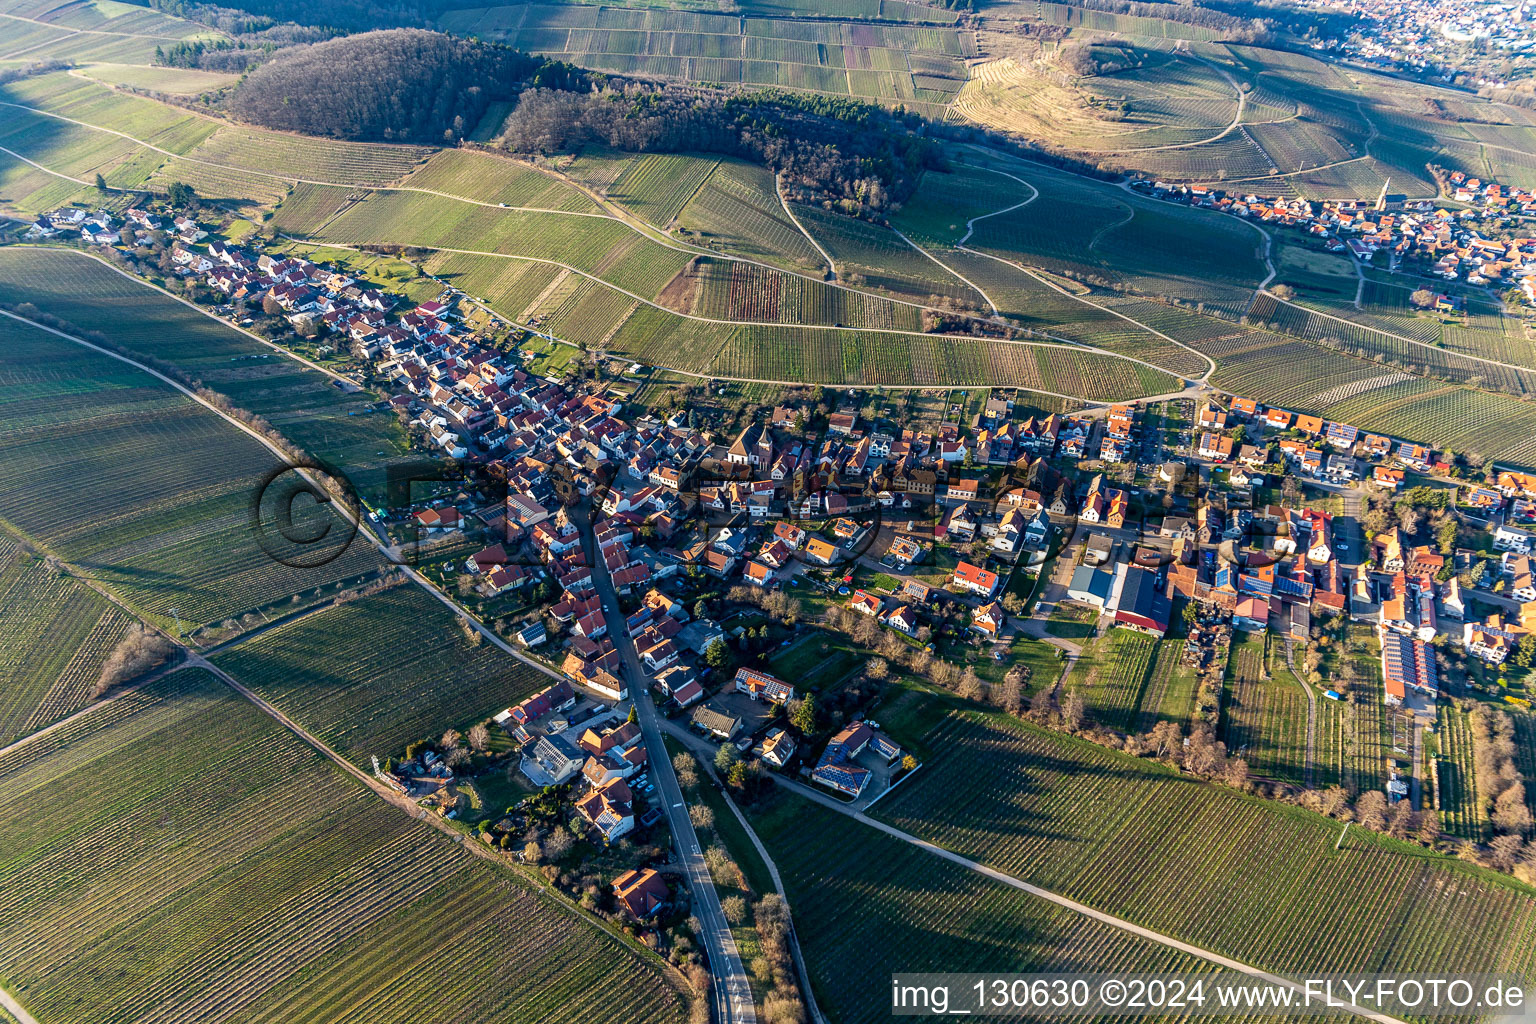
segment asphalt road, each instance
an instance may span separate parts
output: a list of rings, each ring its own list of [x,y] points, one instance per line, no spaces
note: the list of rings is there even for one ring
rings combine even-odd
[[[723,1024],[755,1024],[756,1019],[750,984],[704,859],[702,847],[688,815],[688,809],[662,739],[659,716],[650,697],[648,685],[633,644],[622,627],[625,621],[609,573],[597,551],[589,518],[584,512],[572,516],[581,531],[583,546],[593,567],[593,581],[609,626],[609,634],[620,653],[626,682],[649,753],[648,772],[653,780],[693,894],[693,911],[703,927],[701,938],[710,961],[715,1019]]]

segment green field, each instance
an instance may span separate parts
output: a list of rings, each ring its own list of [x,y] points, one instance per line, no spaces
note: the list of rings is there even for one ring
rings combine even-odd
[[[1235,318],[1245,307],[1254,287],[1267,273],[1259,256],[1261,237],[1249,224],[1212,212],[1176,207],[1139,197],[1110,185],[990,151],[968,150],[963,154],[975,169],[956,169],[962,177],[991,182],[984,194],[995,213],[975,220],[967,247],[1043,270],[1116,284],[1147,295],[1172,297]],[[942,209],[919,209],[913,218],[915,228],[937,237],[966,232],[959,219],[962,212],[968,221],[982,213],[964,202],[952,219],[941,219]],[[941,194],[962,184],[930,171],[923,181],[936,181]]]
[[[1144,633],[1118,627],[1095,642],[1093,651],[1078,663],[1086,669],[1080,674],[1076,668],[1067,688],[1075,688],[1084,701],[1091,717],[1099,723],[1122,732],[1131,732],[1140,720],[1142,706],[1149,698],[1153,665],[1160,645],[1156,639]]]
[[[382,186],[405,176],[431,153],[425,148],[312,138],[232,125],[145,98],[111,90],[98,81],[54,72],[0,86],[0,102],[7,103],[0,144],[41,166],[37,169],[8,157],[0,169],[0,185],[5,203],[22,212],[42,213],[78,194],[100,173],[112,188],[163,191],[174,181],[189,183],[206,199],[263,207],[280,201],[291,186],[302,181],[351,187]]]
[[[257,612],[299,595],[375,573],[380,562],[364,544],[353,545],[332,561],[316,568],[291,567],[272,558],[251,528],[253,504],[267,475],[283,467],[276,455],[211,412],[138,369],[7,318],[0,318],[0,376],[8,398],[0,407],[0,518],[77,567],[85,575],[113,588],[140,613],[170,628],[173,607],[187,627]],[[290,560],[297,553],[281,543],[273,549]],[[57,287],[81,287],[79,275]]]
[[[0,746],[73,713],[88,702],[104,660],[131,623],[128,617],[99,595],[33,555],[24,553],[16,540],[0,532],[0,602],[9,611],[0,623],[0,736]]]
[[[237,83],[239,75],[202,71],[186,68],[113,64],[95,64],[85,68],[83,73],[103,82],[177,96],[192,96],[213,92]]]
[[[1536,370],[1495,365],[1468,358],[1448,349],[1453,347],[1461,351],[1479,350],[1498,357],[1507,341],[1529,348],[1518,336],[1519,324],[1514,323],[1516,338],[1508,338],[1497,315],[1474,318],[1479,326],[1445,328],[1446,350],[1412,336],[1419,331],[1405,331],[1361,321],[1358,316],[1341,317],[1336,306],[1319,313],[1294,304],[1279,303],[1266,295],[1256,300],[1250,313],[1254,320],[1310,342],[1322,342],[1347,346],[1349,350],[1455,382],[1508,391],[1516,395],[1536,394]]]
[[[792,208],[800,222],[831,256],[837,266],[840,279],[852,285],[887,292],[901,299],[932,305],[947,299],[960,308],[981,312],[988,310],[983,297],[888,228],[836,214],[817,207],[797,205]]]
[[[1165,639],[1159,643],[1148,683],[1142,694],[1138,715],[1134,724],[1134,732],[1147,733],[1159,721],[1169,721],[1184,726],[1193,713],[1198,681],[1194,669],[1181,664],[1184,643],[1183,639]]]
[[[553,318],[567,326],[566,340],[597,346],[646,364],[723,377],[772,381],[921,386],[1012,386],[1098,399],[1117,399],[1176,390],[1175,378],[1151,367],[1062,345],[1052,346],[911,333],[773,324],[718,323],[643,302],[597,301],[593,288],[574,275],[562,282],[557,271],[515,268],[529,258],[441,252],[431,258],[428,268],[516,321],[537,315],[541,324]],[[589,263],[607,279],[640,276],[639,288],[659,289],[655,263],[645,258],[659,248],[635,236],[602,259],[589,238],[608,234],[610,222],[597,221],[598,228],[584,235],[563,227],[527,243],[569,264]],[[787,295],[811,297],[801,282],[776,292],[766,291],[761,277],[731,284],[757,289],[755,298],[740,291],[708,300],[717,303],[736,303],[735,311],[778,316],[773,307]],[[572,248],[564,253],[549,248],[563,237]],[[586,312],[576,316],[574,305],[589,300]],[[341,230],[351,211],[332,224]]]
[[[680,212],[693,198],[718,165],[718,159],[668,154],[649,154],[630,160],[624,172],[606,191],[608,197],[625,206],[653,225],[665,228],[673,224]]]
[[[1232,326],[1225,336],[1190,340],[1190,344],[1220,363],[1211,381],[1224,390],[1295,411],[1313,413],[1367,430],[1404,438],[1458,453],[1498,453],[1498,458],[1525,465],[1536,459],[1536,407],[1511,397],[1424,378],[1397,366],[1344,353],[1325,346],[1266,331]]]
[[[40,1019],[60,1022],[141,1019],[261,1021],[367,1021],[448,1016],[455,1020],[566,1019],[614,1022],[682,1020],[681,999],[652,962],[553,902],[513,874],[470,855],[433,829],[386,804],[207,674],[188,670],[85,716],[60,735],[25,744],[0,758],[0,812],[8,824],[0,840],[0,964],[9,992]],[[444,949],[451,949],[455,984],[443,985]]]
[[[432,191],[491,204],[573,212],[598,212],[598,205],[579,190],[555,176],[510,159],[468,150],[448,150],[436,153],[403,181],[403,187]]]
[[[149,65],[158,46],[167,46],[185,38],[222,39],[222,34],[195,23],[138,5],[110,0],[89,0],[63,5],[37,0],[3,0],[0,4],[0,21],[4,42],[0,44],[0,59],[19,58],[34,61],[54,59],[83,63],[107,60],[127,65]]]
[[[1107,912],[1255,965],[1279,971],[1397,969],[1509,970],[1529,973],[1536,964],[1536,900],[1527,888],[1412,846],[1353,832],[1337,853],[1338,822],[1185,778],[1154,764],[1025,725],[974,715],[953,715],[927,739],[935,751],[919,774],[876,805],[875,816],[904,830]],[[1448,916],[1431,894],[1455,893],[1462,910]]]

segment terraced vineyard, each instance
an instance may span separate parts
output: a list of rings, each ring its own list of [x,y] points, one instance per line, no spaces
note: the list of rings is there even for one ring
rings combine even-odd
[[[1283,665],[1271,676],[1265,641],[1251,639],[1232,646],[1219,733],[1230,755],[1246,759],[1251,775],[1301,785],[1306,783],[1305,763],[1308,703],[1304,690]],[[1283,656],[1278,651],[1271,656],[1278,660]]]
[[[447,1015],[467,1022],[575,1016],[596,1022],[681,1021],[680,995],[642,955],[548,899],[510,871],[488,864],[369,792],[206,673],[188,670],[72,724],[66,746],[53,736],[10,751],[0,763],[0,813],[8,824],[0,838],[0,963],[9,991],[38,1018],[69,1024],[113,1016],[135,1020],[329,1021],[354,1012],[362,1019]],[[458,985],[441,985],[443,943],[455,949]]]
[[[509,206],[577,212],[598,212],[598,205],[578,189],[550,174],[511,160],[473,151],[456,149],[437,152],[402,182],[403,187],[433,191],[476,201]]]
[[[535,311],[535,303],[558,277],[569,276],[568,272],[555,265],[507,259],[499,256],[436,252],[421,264],[427,272],[454,285],[470,295],[486,299],[505,315],[519,322],[526,322]]]
[[[631,160],[625,171],[607,191],[608,197],[622,204],[653,225],[665,228],[673,223],[683,208],[690,202],[718,164],[716,159],[667,154],[650,154]]]
[[[1129,66],[1118,73],[1099,75],[1068,84],[1048,66],[1007,56],[978,66],[956,99],[953,116],[1031,137],[1050,138],[1059,146],[1102,154],[1113,154],[1129,162],[1157,154],[1140,152],[1162,146],[1199,144],[1227,126],[1237,113],[1237,91],[1209,65],[1190,57],[1132,46],[1103,43],[1098,53]]]
[[[10,398],[0,409],[0,517],[120,594],[145,615],[171,627],[173,606],[189,627],[268,607],[291,596],[372,574],[379,565],[371,550],[358,543],[321,568],[300,569],[281,563],[266,551],[251,529],[252,504],[266,475],[282,467],[275,455],[210,412],[137,369],[3,317],[0,321],[0,377]],[[296,551],[267,538],[278,554],[294,561]]]
[[[62,9],[47,0],[5,0],[0,5],[0,14],[17,19],[30,19],[36,24],[76,31],[157,40],[170,40],[200,36],[217,36],[200,25],[150,9],[104,2],[90,2],[68,5]]]
[[[446,13],[439,22],[446,31],[495,40],[581,66],[631,75],[773,87],[848,96],[893,105],[897,103],[937,118],[965,80],[963,57],[975,55],[974,35],[938,25],[824,21],[844,15],[818,7],[813,21],[704,12],[567,5],[528,4],[463,9]],[[895,10],[920,10],[917,4],[900,4]],[[932,21],[952,21],[944,11]]]
[[[998,718],[955,713],[923,740],[935,752],[921,773],[875,806],[875,818],[1094,907],[1255,965],[1281,971],[1313,970],[1430,969],[1532,971],[1536,953],[1536,898],[1506,880],[1383,838],[1352,832],[1336,854],[1337,822],[1174,775],[1157,766],[1086,743]],[[1441,904],[1452,893],[1461,911],[1447,916]]]
[[[6,195],[20,209],[39,212],[77,192],[99,172],[112,187],[163,190],[177,180],[191,185],[206,199],[265,205],[280,202],[290,185],[307,180],[345,186],[378,186],[400,179],[428,156],[430,149],[312,138],[228,124],[107,88],[99,82],[58,72],[12,82],[0,90],[0,100],[36,108],[57,117],[7,107],[6,129],[0,143],[50,170],[79,180],[74,184],[32,168],[7,170],[8,175],[21,175],[17,187]],[[52,190],[15,199],[10,198],[40,176],[53,177]]]
[[[806,271],[824,273],[828,268],[825,260],[784,210],[776,191],[772,172],[761,166],[735,160],[720,160],[688,204],[678,214],[678,225],[708,246],[720,245],[732,253]]]
[[[452,614],[418,586],[408,585],[319,612],[242,642],[215,657],[215,662],[330,746],[362,767],[373,757],[398,756],[408,742],[436,737],[449,727],[465,729],[550,683],[545,675],[486,643],[470,645]]]
[[[15,116],[38,118],[60,130],[72,120],[102,143],[116,139],[131,148],[134,142],[96,129],[107,128],[172,154],[185,155],[209,138],[219,126],[219,121],[197,116],[179,108],[112,90],[90,79],[58,71],[8,82],[0,92],[0,99],[13,105],[7,108],[6,121]],[[55,117],[17,110],[17,105],[35,108]]]
[[[114,644],[124,635],[131,620],[102,597],[35,556],[23,553],[20,544],[8,535],[0,533],[0,601],[8,611],[0,625],[0,746],[73,713],[88,702],[102,664]]]
[[[1229,217],[1144,201],[1134,206],[1134,216],[1093,239],[1092,248],[1118,278],[1134,290],[1146,295],[1167,295],[1235,318],[1246,308],[1254,286],[1266,275],[1260,256],[1262,237],[1248,225]]]
[[[0,88],[0,101],[38,108],[58,117],[7,106],[0,144],[41,166],[19,165],[7,171],[6,201],[20,212],[40,213],[82,195],[95,196],[94,189],[85,188],[99,172],[111,187],[122,189],[163,189],[173,180],[189,182],[206,198],[259,203],[274,203],[284,195],[284,183],[274,175],[193,162],[181,156],[196,149],[216,131],[218,122],[122,93],[111,92],[99,83],[58,73],[18,81]]]

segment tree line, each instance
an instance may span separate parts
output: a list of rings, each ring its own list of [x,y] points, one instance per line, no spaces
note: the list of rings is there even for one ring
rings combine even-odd
[[[503,128],[503,147],[519,153],[567,152],[591,143],[631,152],[708,152],[740,157],[768,166],[796,190],[830,201],[848,213],[880,213],[910,196],[923,169],[943,167],[941,151],[923,134],[924,120],[906,112],[840,98],[812,97],[776,90],[737,93],[677,84],[641,84],[608,80],[585,92],[535,87],[524,92]]]

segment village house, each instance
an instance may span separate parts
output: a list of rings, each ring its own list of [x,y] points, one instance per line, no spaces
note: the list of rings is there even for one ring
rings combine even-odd
[[[1405,701],[1410,690],[1420,693],[1433,700],[1440,693],[1434,651],[1424,641],[1390,632],[1383,632],[1381,636],[1382,651],[1381,663],[1384,686],[1384,704],[1399,705]]]
[[[769,730],[758,750],[759,756],[767,763],[778,768],[785,768],[795,753],[796,745],[793,737],[787,730],[775,727]]]
[[[736,692],[748,694],[755,700],[759,699],[781,705],[795,698],[795,691],[793,686],[767,673],[754,669],[743,667],[737,670],[733,680],[733,688]]]
[[[853,797],[861,795],[871,776],[870,771],[852,762],[869,744],[874,734],[868,725],[858,722],[846,726],[832,737],[812,773],[812,780]]]
[[[575,810],[593,829],[606,846],[634,829],[633,804],[633,795],[627,783],[621,778],[614,778],[595,788],[575,802]]]
[[[955,588],[989,599],[995,595],[998,589],[999,581],[997,574],[962,560],[956,567],[952,576],[952,583]]]
[[[643,921],[652,917],[670,900],[670,890],[655,869],[645,868],[629,870],[619,875],[613,882],[613,892],[618,903],[634,920]]]

